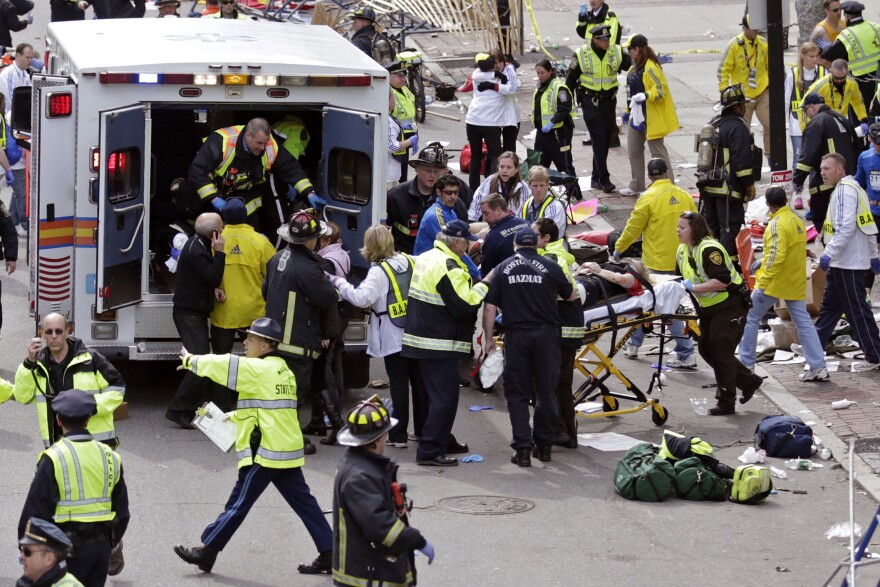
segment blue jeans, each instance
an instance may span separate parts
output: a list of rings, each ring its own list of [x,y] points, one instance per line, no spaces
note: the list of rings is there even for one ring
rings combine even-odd
[[[12,220],[15,225],[27,227],[26,202],[26,188],[25,184],[26,176],[26,169],[12,169],[14,179],[12,186],[13,192],[10,203],[10,211]]]
[[[792,147],[793,159],[792,168],[792,172],[796,167],[797,161],[799,157],[800,149],[802,142],[802,136],[790,136]]]
[[[693,341],[684,335],[684,329],[685,323],[682,321],[672,321],[669,326],[669,333],[675,337],[675,352],[678,359],[683,361],[694,354]],[[645,336],[645,332],[640,326],[633,334],[627,343],[637,347],[642,346]],[[672,275],[673,271],[657,271],[651,270],[650,273],[661,275]]]
[[[785,300],[791,317],[794,322],[803,348],[807,363],[810,369],[817,369],[825,367],[824,352],[823,347],[819,340],[818,334],[806,308],[806,300]],[[752,307],[748,313],[743,336],[739,346],[740,362],[747,367],[753,367],[756,362],[756,345],[760,320],[774,304],[778,302],[779,298],[767,295],[761,290],[756,289],[751,293]]]

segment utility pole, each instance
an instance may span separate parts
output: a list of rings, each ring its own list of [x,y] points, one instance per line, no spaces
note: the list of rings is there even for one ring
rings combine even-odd
[[[770,132],[771,136],[770,153],[764,153],[771,161],[771,171],[780,171],[788,168],[788,159],[786,147],[786,135],[785,126],[787,117],[786,106],[784,99],[784,81],[785,77],[784,64],[783,33],[784,35],[782,0],[766,0],[767,25],[769,84],[770,110]]]

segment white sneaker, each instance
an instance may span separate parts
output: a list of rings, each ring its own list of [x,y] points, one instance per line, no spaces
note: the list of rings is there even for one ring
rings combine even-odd
[[[799,379],[804,382],[815,381],[825,381],[829,380],[829,375],[827,369],[824,367],[816,369],[811,369],[799,375]]]
[[[631,344],[627,342],[624,348],[624,353],[627,358],[635,359],[638,358],[639,351],[639,347]]]
[[[25,227],[21,225],[16,225],[16,232],[19,237],[26,237],[27,235],[27,231]]]
[[[791,352],[796,356],[804,356],[803,347],[802,345],[798,344],[792,344],[790,347]]]
[[[865,361],[861,361],[852,363],[851,372],[866,372],[880,368],[880,363],[872,363]]]
[[[637,192],[628,188],[623,188],[619,190],[618,189],[619,194],[623,196],[639,196],[641,192]]]
[[[697,369],[697,363],[696,359],[694,355],[690,355],[690,356],[683,360],[676,357],[670,359],[666,362],[666,366],[673,368]]]
[[[405,449],[409,446],[407,442],[387,442],[387,446],[388,446],[401,449]]]

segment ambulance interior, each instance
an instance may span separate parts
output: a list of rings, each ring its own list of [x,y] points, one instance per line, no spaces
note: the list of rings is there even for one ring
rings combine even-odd
[[[151,177],[145,178],[150,198],[148,233],[150,257],[148,294],[168,294],[174,291],[174,274],[167,269],[165,262],[170,257],[173,238],[179,233],[178,226],[192,234],[192,213],[187,220],[177,204],[171,187],[177,178],[187,178],[191,163],[206,137],[219,128],[243,124],[256,117],[262,117],[272,124],[292,115],[298,117],[304,124],[309,136],[309,142],[299,161],[318,192],[323,195],[322,154],[327,152],[328,166],[327,190],[332,196],[327,199],[346,205],[368,205],[370,198],[372,171],[370,160],[366,154],[346,149],[330,148],[329,153],[323,144],[324,115],[322,106],[270,107],[263,104],[248,108],[232,107],[228,104],[204,105],[153,104],[150,109],[151,127]],[[277,248],[286,244],[276,236],[276,229],[293,211],[286,195],[288,187],[282,182],[273,180],[258,186],[264,195],[260,218],[260,229]],[[357,216],[343,216],[334,219],[340,226],[347,249],[351,252],[359,229]],[[130,178],[131,185],[138,185],[138,178]],[[275,136],[281,149],[283,140]],[[365,150],[373,149],[371,144]]]

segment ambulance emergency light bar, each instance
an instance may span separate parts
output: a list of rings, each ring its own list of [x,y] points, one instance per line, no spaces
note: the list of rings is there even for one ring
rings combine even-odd
[[[98,75],[100,83],[105,84],[177,85],[190,85],[203,86],[226,85],[281,86],[310,87],[371,87],[372,76],[367,74],[355,75],[285,75],[263,74],[223,73],[141,73],[102,72]]]

